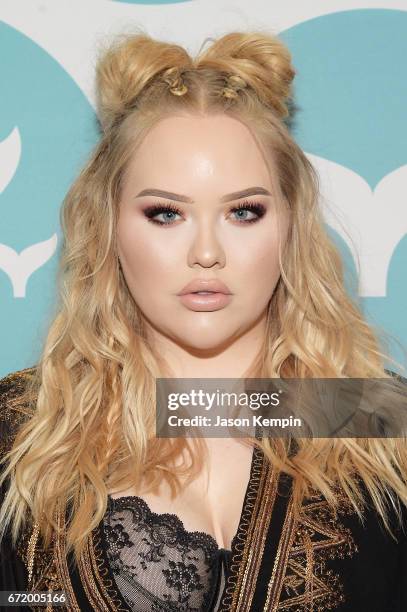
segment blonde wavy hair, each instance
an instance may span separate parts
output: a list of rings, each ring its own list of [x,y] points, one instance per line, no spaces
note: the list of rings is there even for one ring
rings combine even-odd
[[[119,264],[116,246],[116,227],[122,178],[131,155],[149,129],[163,117],[183,113],[202,115],[222,113],[239,119],[249,127],[269,160],[273,156],[279,187],[290,209],[289,237],[281,264],[281,276],[269,304],[266,333],[261,355],[250,373],[263,378],[391,377],[383,365],[389,358],[379,347],[379,333],[366,323],[358,304],[346,294],[341,257],[325,231],[319,207],[319,186],[315,170],[289,132],[294,70],[288,48],[274,34],[259,32],[232,32],[213,41],[193,59],[182,46],[155,40],[143,32],[125,34],[102,50],[97,66],[97,100],[102,137],[62,203],[61,222],[64,238],[58,276],[59,302],[27,393],[17,401],[30,401],[33,416],[19,429],[12,448],[2,461],[9,463],[0,480],[12,476],[0,515],[2,534],[10,522],[14,546],[29,511],[40,527],[45,548],[51,543],[57,505],[70,510],[67,528],[67,552],[74,550],[77,562],[88,535],[100,522],[106,509],[108,491],[138,486],[141,477],[154,488],[164,477],[176,492],[182,475],[190,479],[200,466],[198,454],[190,451],[190,460],[176,468],[172,461],[188,446],[184,440],[155,439],[155,378],[163,374],[162,364],[148,341],[141,312],[131,296]],[[380,516],[387,525],[388,507],[398,498],[407,506],[407,455],[404,439],[298,439],[294,455],[287,439],[263,438],[252,443],[261,447],[275,468],[293,476],[293,494],[297,512],[304,496],[316,489],[335,507],[339,484],[361,517],[364,501],[362,485],[366,487]]]

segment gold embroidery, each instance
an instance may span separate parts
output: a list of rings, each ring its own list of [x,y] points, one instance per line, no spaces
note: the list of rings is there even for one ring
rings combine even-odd
[[[69,604],[69,610],[76,612],[80,612],[80,608],[77,602],[73,589],[68,568],[66,552],[66,537],[65,520],[59,503],[58,505],[56,513],[57,520],[58,532],[55,536],[55,553],[53,558],[59,582],[62,590],[64,590],[68,598]]]
[[[27,382],[34,373],[35,368],[31,367],[21,371],[13,372],[0,380],[0,456],[2,457],[11,449],[18,430],[23,423],[33,414],[33,410],[25,404],[16,405],[17,400],[25,390]]]
[[[246,546],[250,546],[250,551],[253,556],[253,560],[249,559],[242,583],[239,589],[239,598],[237,603],[236,610],[241,610],[245,612],[251,605],[260,568],[269,527],[277,490],[278,479],[273,472],[269,462],[266,460],[266,466],[264,471],[265,475],[265,491],[263,497],[257,496],[256,507],[254,515],[258,514],[257,521],[252,522],[253,537],[250,544],[246,542]]]
[[[72,586],[69,579],[62,580],[59,571],[64,569],[66,565],[66,559],[59,562],[57,558],[58,546],[54,536],[49,549],[45,550],[42,546],[42,541],[38,524],[33,522],[31,514],[27,519],[19,539],[15,552],[26,567],[28,580],[27,591],[47,591],[64,590],[70,592],[73,598],[71,607],[65,609],[81,612],[73,595]],[[35,371],[35,366],[9,374],[0,381],[0,456],[4,456],[12,447],[20,426],[34,414],[34,408],[20,400],[21,395],[25,392],[27,383]],[[44,607],[31,607],[31,610],[44,612]],[[52,610],[52,605],[48,604],[46,611]]]
[[[271,578],[268,585],[265,605],[263,611],[271,611],[275,612],[277,608],[283,583],[284,573],[286,567],[289,554],[294,538],[296,531],[297,522],[294,517],[292,496],[290,499],[287,508],[278,548],[274,564]]]
[[[108,607],[98,592],[92,571],[91,558],[89,547],[90,549],[89,537],[87,543],[81,558],[81,562],[79,566],[81,579],[89,601],[95,610],[105,611],[109,612],[109,610],[114,609]]]
[[[65,535],[63,531],[57,536],[53,535],[52,541],[49,549],[42,548],[41,544],[42,540],[36,523],[29,538],[28,529],[22,540],[26,544],[21,543],[18,548],[18,554],[25,564],[28,574],[28,580],[27,591],[65,591],[68,597],[66,605],[66,609],[73,612],[80,612],[80,609],[75,598],[67,567],[66,558],[64,554],[64,539]],[[43,612],[44,608],[36,607],[31,608],[39,612]],[[52,605],[50,602],[45,610],[48,612],[52,610]],[[57,523],[60,524],[59,518]]]
[[[256,447],[254,449],[253,466],[246,500],[242,511],[242,515],[236,538],[235,550],[231,560],[230,571],[220,609],[223,612],[243,612],[247,611],[253,598],[264,547],[276,494],[277,479],[273,473],[269,462],[262,451]]]
[[[39,534],[39,528],[36,522],[32,535],[31,535],[28,546],[27,559],[28,579],[28,583],[30,587],[32,580],[33,568],[35,552],[35,549]]]
[[[264,610],[273,611],[299,612],[311,609],[315,612],[321,612],[334,609],[344,602],[343,587],[339,576],[325,566],[328,559],[351,557],[358,550],[349,529],[344,527],[339,519],[339,515],[353,513],[353,509],[348,501],[338,493],[340,501],[338,510],[336,513],[321,496],[315,495],[304,502],[297,526],[293,521],[289,528],[292,536],[287,559],[280,563],[282,583],[278,586],[274,583],[277,577],[273,576],[269,584],[268,595],[274,591],[274,596],[269,596]]]
[[[92,532],[88,539],[87,544],[81,558],[80,570],[81,580],[87,593],[89,599],[96,610],[104,610],[116,612],[127,612],[128,608],[122,606],[120,595],[117,587],[113,580],[109,579],[109,567],[103,555],[102,543],[100,533],[101,525],[99,524]],[[94,601],[92,594],[96,595],[97,601]]]

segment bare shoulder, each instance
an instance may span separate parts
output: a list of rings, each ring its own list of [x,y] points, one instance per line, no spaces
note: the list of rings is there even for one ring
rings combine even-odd
[[[28,368],[10,373],[0,379],[0,457],[11,448],[12,443],[17,432],[21,424],[32,416],[33,409],[29,402],[23,400],[23,396],[26,390],[28,384],[34,375],[36,370],[36,365]]]

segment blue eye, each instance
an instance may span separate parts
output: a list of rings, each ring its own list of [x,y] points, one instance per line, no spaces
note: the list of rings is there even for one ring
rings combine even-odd
[[[163,205],[159,204],[147,208],[144,212],[149,221],[161,225],[170,225],[175,215],[181,214],[181,211],[172,205]],[[164,221],[160,221],[156,219],[159,214],[166,215],[170,222]]]
[[[265,214],[266,210],[265,206],[259,203],[249,202],[242,202],[239,206],[232,209],[231,212],[236,213],[240,213],[244,211],[249,211],[256,214],[256,217],[249,219],[244,218],[243,223],[248,224],[246,223],[251,223],[256,222]],[[240,215],[240,219],[242,218]]]
[[[174,216],[182,214],[180,209],[171,203],[167,204],[162,204],[158,203],[148,207],[143,211],[149,222],[151,222],[161,226],[166,225],[173,225]],[[257,202],[250,202],[246,201],[231,209],[230,213],[237,213],[240,215],[235,219],[244,219],[237,222],[246,225],[246,224],[256,222],[262,217],[263,217],[266,211],[266,207],[262,204]],[[256,217],[247,219],[240,214],[246,211],[255,213]],[[161,214],[167,216],[168,221],[159,221],[156,217]]]

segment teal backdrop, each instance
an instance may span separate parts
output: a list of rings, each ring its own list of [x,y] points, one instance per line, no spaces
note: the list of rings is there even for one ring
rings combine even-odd
[[[388,263],[383,279],[366,281],[360,300],[368,321],[392,335],[391,355],[405,364],[404,350],[407,345],[407,297],[406,278],[407,250],[407,146],[407,80],[403,57],[407,58],[407,10],[364,9],[335,12],[300,22],[280,33],[292,52],[297,74],[295,85],[297,112],[292,131],[297,142],[317,165],[321,162],[341,169],[341,198],[355,220],[363,205],[362,221],[358,221],[361,233],[376,235],[387,251]],[[42,47],[14,27],[0,22],[0,169],[0,377],[9,372],[33,365],[36,361],[55,308],[55,274],[61,239],[59,212],[64,195],[97,141],[98,135],[95,113],[87,98],[63,66]],[[333,227],[328,225],[328,230],[340,248],[346,266],[349,291],[357,274],[354,258],[344,237]],[[108,4],[148,5],[193,4],[195,0],[107,0]],[[359,181],[363,186],[363,200],[355,195],[354,187]]]

